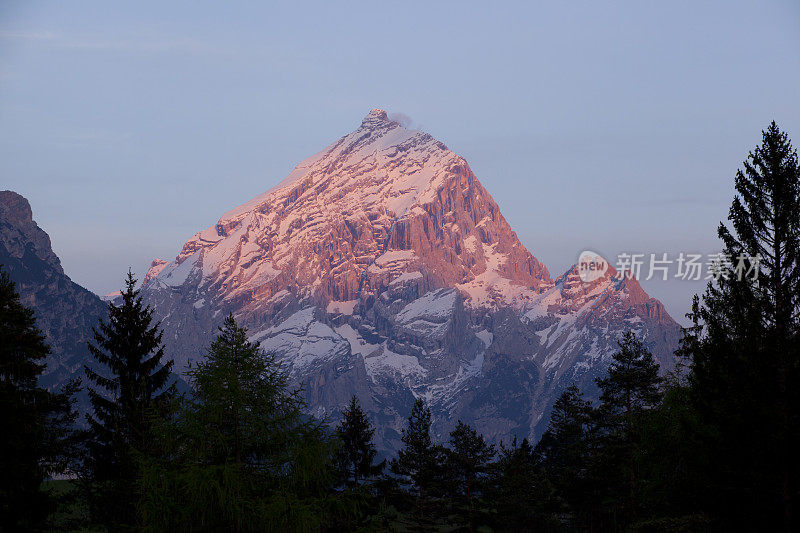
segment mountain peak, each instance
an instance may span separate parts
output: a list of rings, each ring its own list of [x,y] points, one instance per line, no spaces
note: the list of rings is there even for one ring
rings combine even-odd
[[[0,192],[0,206],[3,216],[17,223],[24,223],[28,224],[32,222],[32,210],[28,200],[14,191],[6,190]]]
[[[148,283],[152,279],[156,277],[169,263],[169,262],[159,258],[155,258],[152,262],[144,278],[141,283],[142,287]]]
[[[361,127],[370,127],[379,125],[384,123],[388,121],[388,116],[386,111],[382,109],[376,108],[370,111],[365,117],[362,121]]]
[[[31,206],[27,199],[13,190],[0,191],[0,246],[12,257],[22,261],[30,248],[39,259],[48,263],[50,267],[63,274],[59,258],[53,253],[49,237],[36,223],[33,219]],[[2,263],[2,255],[0,255],[0,263]]]
[[[418,280],[419,290],[457,286],[472,306],[494,307],[498,301],[522,304],[540,285],[552,283],[548,270],[523,247],[501,214],[498,206],[473,174],[465,160],[426,133],[407,129],[390,120],[383,109],[373,109],[364,119],[361,127],[300,164],[278,186],[224,214],[217,223],[189,239],[172,265],[158,265],[157,279],[170,286],[183,285],[193,272],[202,287],[213,287],[221,298],[242,298],[264,303],[280,291],[292,288],[321,301],[349,301],[379,297],[393,281],[396,287],[406,279]]]
[[[153,262],[151,280],[143,286],[143,296],[163,323],[165,343],[180,373],[209,342],[221,318],[232,312],[262,348],[283,363],[315,413],[334,414],[354,394],[370,399],[369,412],[390,422],[378,437],[380,449],[397,448],[403,411],[413,397],[426,396],[437,414],[436,434],[450,433],[449,420],[466,419],[497,440],[516,435],[531,436],[564,387],[571,383],[590,388],[616,349],[620,332],[634,328],[661,361],[669,362],[680,332],[658,302],[634,291],[639,285],[612,279],[613,270],[591,283],[584,283],[575,267],[555,284],[546,268],[525,248],[465,160],[428,134],[405,127],[377,108],[363,119],[362,126],[301,163],[277,186],[223,215],[216,224],[192,236],[172,263]],[[496,390],[508,391],[507,400],[498,397]]]

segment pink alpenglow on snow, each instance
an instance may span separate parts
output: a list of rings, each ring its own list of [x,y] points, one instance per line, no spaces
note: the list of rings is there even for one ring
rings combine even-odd
[[[648,297],[635,280],[618,280],[612,267],[583,281],[576,266],[554,281],[546,267],[524,247],[466,161],[428,134],[404,127],[379,109],[372,109],[355,130],[299,164],[283,181],[263,194],[223,214],[216,223],[193,236],[169,265],[154,261],[142,290],[166,329],[164,337],[180,371],[202,354],[223,317],[232,312],[264,349],[276,355],[305,394],[311,408],[318,414],[337,414],[355,392],[369,410],[387,420],[378,437],[382,448],[395,448],[408,406],[414,397],[425,397],[435,411],[435,429],[445,435],[454,419],[468,420],[493,439],[540,434],[553,399],[569,384],[590,385],[594,377],[603,373],[621,333],[634,328],[666,367],[670,366],[680,330],[658,301]]]

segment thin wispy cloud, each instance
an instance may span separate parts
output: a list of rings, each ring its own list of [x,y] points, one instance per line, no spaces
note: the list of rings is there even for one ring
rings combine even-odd
[[[149,40],[145,39],[125,40],[109,40],[78,39],[74,40],[64,40],[58,44],[63,48],[82,50],[117,51],[126,52],[168,52],[191,53],[221,53],[220,49],[207,43],[190,40]]]
[[[126,38],[110,38],[99,36],[86,36],[62,35],[48,31],[12,31],[0,30],[0,39],[5,40],[35,43],[62,49],[94,51],[112,51],[142,53],[186,53],[209,54],[224,54],[230,51],[207,42],[194,39],[163,39],[156,37],[139,36]]]
[[[52,40],[56,38],[56,35],[47,31],[33,31],[29,32],[25,31],[10,31],[0,30],[0,39],[26,41],[41,41]]]
[[[399,112],[389,113],[388,118],[391,120],[398,123],[406,128],[413,128],[415,124],[412,118],[408,115],[404,113]]]
[[[63,135],[61,141],[94,146],[99,145],[114,145],[128,143],[134,136],[129,132],[122,132],[103,129],[89,128],[74,131]]]

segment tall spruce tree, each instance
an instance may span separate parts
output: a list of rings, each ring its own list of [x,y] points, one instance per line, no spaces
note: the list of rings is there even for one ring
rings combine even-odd
[[[536,446],[535,451],[536,457],[549,480],[553,485],[575,521],[574,526],[582,522],[589,524],[596,504],[595,494],[597,487],[593,486],[595,462],[591,429],[594,419],[591,403],[583,398],[581,391],[574,384],[565,389],[554,404],[548,428]]]
[[[549,467],[557,471],[572,465],[577,465],[579,461],[585,454],[587,428],[591,418],[591,403],[583,398],[582,392],[573,384],[562,392],[554,404],[550,417],[548,428],[537,446],[537,454],[547,463]]]
[[[696,410],[692,406],[691,391],[685,380],[675,375],[669,375],[664,383],[664,397],[660,405],[648,413],[644,422],[645,427],[642,436],[639,477],[641,520],[645,520],[653,530],[661,523],[661,528],[686,531],[700,531],[710,529],[709,515],[704,512],[701,494],[708,490],[707,464],[702,452],[704,428],[700,425]]]
[[[433,488],[437,480],[437,474],[439,469],[440,449],[434,445],[430,434],[431,422],[431,411],[422,398],[418,398],[414,403],[406,428],[402,430],[402,435],[401,439],[403,446],[398,452],[397,458],[392,460],[390,467],[392,472],[404,479],[416,496],[418,519],[425,520],[425,505],[429,490]]]
[[[526,438],[519,442],[515,436],[509,448],[500,443],[499,457],[490,470],[490,488],[488,492],[489,504],[496,511],[494,520],[499,531],[556,531],[561,529],[560,509],[555,504],[555,490],[538,464],[534,450]]]
[[[42,483],[46,476],[64,472],[73,439],[72,425],[76,416],[72,408],[72,396],[77,385],[73,382],[61,393],[50,392],[38,385],[38,379],[45,368],[45,359],[50,351],[44,336],[36,326],[33,311],[22,305],[13,283],[7,273],[0,267],[0,425],[4,433],[0,443],[0,531],[22,531],[39,530],[47,518],[55,509],[55,499],[49,491],[43,490]]]
[[[375,464],[377,452],[373,442],[374,428],[361,407],[355,394],[343,414],[343,419],[337,429],[337,434],[341,445],[338,455],[339,468],[349,486],[356,487],[375,476],[380,475],[385,466],[385,461]]]
[[[108,321],[100,320],[99,327],[93,329],[94,341],[89,343],[89,351],[94,360],[93,364],[84,366],[85,374],[92,386],[87,387],[93,413],[87,415],[89,434],[84,474],[87,478],[91,509],[94,518],[114,529],[137,524],[136,503],[140,497],[135,490],[137,471],[135,454],[146,454],[151,443],[150,419],[156,411],[163,409],[175,392],[175,384],[169,384],[173,361],[164,362],[162,334],[158,323],[153,323],[153,310],[143,304],[133,275],[129,270],[120,306],[110,303]]]
[[[490,462],[497,453],[493,445],[487,445],[482,434],[478,434],[476,430],[459,420],[456,427],[450,434],[450,449],[448,455],[448,463],[450,471],[459,479],[462,484],[464,497],[467,501],[469,530],[474,531],[473,497],[476,487],[476,482],[486,473]]]
[[[333,448],[331,437],[321,424],[303,413],[304,404],[297,391],[289,389],[287,375],[272,356],[263,353],[258,343],[248,341],[247,333],[229,314],[205,357],[188,371],[191,387],[190,396],[178,400],[172,421],[161,426],[159,441],[167,453],[144,464],[142,482],[146,490],[143,506],[144,522],[148,530],[282,531],[315,530],[336,519],[328,510],[328,494],[334,482]]]
[[[627,474],[627,520],[632,521],[636,520],[638,511],[637,496],[637,456],[640,452],[641,434],[645,413],[658,405],[662,395],[660,386],[659,367],[653,356],[632,332],[628,330],[619,342],[620,350],[613,354],[613,359],[608,370],[608,377],[596,380],[601,392],[599,411],[603,425],[606,431],[606,455],[613,460],[617,453],[623,464],[622,470]]]
[[[724,526],[792,530],[800,527],[797,516],[800,468],[800,343],[797,335],[800,330],[800,171],[797,154],[788,137],[773,121],[762,135],[762,143],[752,151],[735,177],[736,194],[729,212],[730,227],[720,223],[718,234],[724,245],[724,258],[715,278],[709,284],[702,302],[696,301],[691,316],[694,321],[683,351],[691,360],[692,397],[704,427],[706,463],[710,478],[705,502]]]

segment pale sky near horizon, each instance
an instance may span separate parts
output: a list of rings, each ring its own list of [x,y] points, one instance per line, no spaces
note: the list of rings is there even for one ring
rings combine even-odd
[[[140,2],[119,5],[103,1],[49,2],[4,0],[0,5],[0,189],[12,189],[30,199],[36,221],[49,235],[68,275],[100,295],[118,288],[129,265],[141,276],[153,257],[173,259],[190,235],[214,224],[221,214],[276,185],[297,163],[357,127],[371,107],[401,113],[466,159],[527,248],[558,277],[588,248],[613,260],[619,252],[717,252],[716,226],[725,218],[732,198],[734,174],[772,119],[800,143],[800,3],[791,0],[686,2],[517,2],[491,6],[485,2],[322,3]],[[643,281],[647,293],[662,300],[675,320],[682,320],[692,294],[703,290],[704,282]]]

